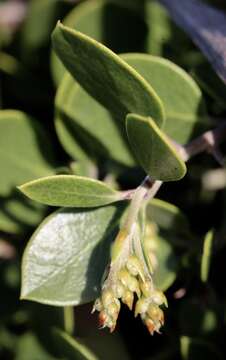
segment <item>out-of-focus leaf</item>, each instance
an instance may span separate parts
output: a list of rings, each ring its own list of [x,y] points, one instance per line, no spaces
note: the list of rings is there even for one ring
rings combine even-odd
[[[174,205],[158,199],[153,199],[146,204],[145,213],[145,217],[147,221],[146,230],[146,235],[142,240],[144,254],[149,268],[152,273],[153,270],[153,277],[155,285],[159,288],[164,291],[168,289],[176,279],[178,266],[178,261],[173,246],[174,242],[182,243],[183,239],[188,239],[191,235],[189,224],[184,214]]]
[[[179,326],[180,332],[184,335],[198,337],[205,337],[213,334],[219,329],[223,322],[221,312],[221,308],[213,304],[209,305],[207,304],[203,304],[200,298],[190,298],[183,301],[180,306],[178,314]]]
[[[118,205],[86,210],[77,209],[63,209],[52,214],[42,223],[33,235],[28,244],[23,257],[22,272],[22,284],[21,297],[47,304],[63,306],[68,305],[76,305],[91,301],[97,297],[100,289],[102,275],[108,259],[109,249],[110,243],[113,239],[123,210],[122,206]]]
[[[222,81],[217,75],[214,70],[211,66],[207,61],[201,61],[199,65],[195,66],[192,72],[193,77],[199,85],[205,95],[206,93],[212,101],[206,104],[210,105],[210,110],[217,114],[221,112],[226,109],[225,99],[226,97],[226,86]]]
[[[45,211],[45,207],[39,204],[37,204],[21,196],[17,196],[20,194],[16,194],[11,197],[7,198],[0,198],[0,230],[8,233],[17,234],[24,233],[28,228],[33,227],[39,224],[43,217]]]
[[[77,339],[72,337],[66,333],[57,329],[54,332],[56,337],[57,345],[58,346],[60,355],[64,358],[66,357],[67,359],[74,360],[97,360],[98,358],[87,346]]]
[[[179,208],[172,204],[162,200],[155,198],[148,203],[146,210],[146,215],[149,220],[150,221],[154,222],[159,226],[161,230],[168,231],[166,232],[177,234],[182,236],[190,233],[190,227],[188,221],[186,217]]]
[[[146,242],[148,248],[150,253],[150,247],[153,253],[152,260],[155,256],[156,262],[154,268],[153,277],[153,281],[156,287],[164,291],[168,289],[176,279],[177,271],[177,260],[173,249],[172,244],[165,239],[158,236]]]
[[[57,360],[57,359],[46,352],[38,341],[36,337],[31,333],[27,333],[27,334],[21,336],[17,346],[16,349],[15,360]]]
[[[176,141],[183,144],[188,142],[190,138],[206,130],[209,123],[203,96],[198,86],[195,82],[184,70],[168,60],[158,57],[145,54],[126,54],[121,57],[138,72],[151,85],[163,102],[166,114],[166,120],[163,129],[165,133]]]
[[[107,110],[84,91],[75,81],[70,74],[67,73],[62,81],[57,93],[56,100],[56,114],[55,123],[58,136],[65,150],[75,159],[87,160],[87,157],[97,161],[101,159],[105,159],[109,161],[111,159],[126,165],[133,165],[134,163],[127,141],[123,138],[124,128],[117,124],[114,118]]]
[[[120,192],[116,191],[106,184],[104,182],[84,177],[72,175],[55,175],[57,176],[46,177],[26,183],[19,187],[20,191],[33,200],[43,203],[47,205],[67,207],[92,207],[106,205],[117,201],[122,200],[122,195]]]
[[[0,142],[1,146],[0,151],[0,166],[1,170],[0,185],[0,195],[5,196],[10,195],[11,191],[18,185],[38,177],[50,175],[54,172],[48,160],[52,162],[53,156],[53,151],[47,135],[36,121],[20,111],[8,110],[0,110]]]
[[[165,6],[176,23],[186,31],[208,59],[221,79],[226,83],[226,56],[225,52],[226,42],[226,17],[224,13],[200,1],[194,0],[180,0],[180,3],[176,0],[159,0]]]
[[[203,250],[202,254],[201,263],[200,273],[201,281],[205,283],[206,282],[208,281],[209,272],[210,268],[210,264],[213,246],[213,242],[214,236],[213,229],[206,234],[203,245]]]
[[[210,360],[214,359],[219,360],[223,360],[223,357],[219,351],[215,346],[215,345],[208,342],[206,342],[201,339],[195,339],[184,336],[183,335],[180,339],[180,345],[181,355],[183,360],[198,360],[203,359]]]
[[[113,52],[105,46],[86,35],[58,23],[53,33],[53,45],[56,52],[67,69],[86,91],[115,115],[120,121],[124,121],[125,117],[128,113],[136,113],[146,116],[152,116],[157,124],[161,126],[164,120],[164,110],[161,101],[149,84],[130,66]]]
[[[178,156],[175,150],[167,138],[150,117],[144,117],[134,114],[129,114],[126,118],[126,126],[128,138],[133,151],[140,164],[149,176],[150,175],[153,179],[165,181],[175,181],[180,179],[186,174],[186,167],[183,161]]]
[[[59,0],[31,0],[28,5],[28,9],[26,17],[24,23],[22,27],[21,36],[21,43],[23,51],[25,51],[26,56],[32,52],[42,47],[46,46],[49,42],[51,33],[55,25],[57,18],[57,12],[60,2]],[[40,19],[42,20],[40,27]]]

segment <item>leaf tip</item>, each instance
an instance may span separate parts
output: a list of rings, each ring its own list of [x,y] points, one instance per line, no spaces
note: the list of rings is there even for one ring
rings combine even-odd
[[[20,191],[21,193],[26,194],[25,189],[24,191],[25,185],[25,184],[17,186],[16,185],[16,189]]]

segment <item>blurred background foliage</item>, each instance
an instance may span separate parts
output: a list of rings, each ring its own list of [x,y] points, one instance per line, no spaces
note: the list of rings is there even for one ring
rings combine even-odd
[[[156,0],[86,0],[82,1],[64,0],[52,0],[8,1],[0,0],[0,232],[0,358],[22,360],[69,359],[159,359],[225,359],[226,289],[224,285],[226,248],[225,222],[226,198],[224,189],[207,189],[202,180],[208,170],[219,167],[208,154],[202,154],[190,161],[187,175],[182,181],[162,187],[157,197],[165,201],[155,200],[155,218],[149,219],[159,225],[160,233],[152,249],[159,260],[159,270],[156,281],[166,290],[169,303],[163,334],[150,337],[143,325],[123,308],[116,332],[112,335],[97,329],[95,316],[90,314],[91,304],[76,307],[73,313],[68,310],[19,300],[21,257],[25,246],[34,229],[52,209],[39,205],[26,199],[16,191],[16,186],[31,179],[51,174],[77,174],[101,179],[121,189],[135,188],[145,175],[141,170],[121,163],[113,156],[104,156],[103,145],[91,131],[86,132],[69,120],[66,125],[62,119],[61,106],[55,95],[69,85],[63,66],[51,49],[51,33],[59,18],[67,25],[83,32],[108,46],[117,53],[142,52],[167,58],[185,69],[195,80],[202,90],[213,125],[217,125],[226,113],[226,88],[202,55],[185,33],[172,22],[164,8]],[[209,0],[210,4],[226,10],[224,0]],[[70,102],[65,93],[64,108],[70,112]],[[212,241],[207,232],[213,228]],[[64,330],[75,335],[70,337]]]

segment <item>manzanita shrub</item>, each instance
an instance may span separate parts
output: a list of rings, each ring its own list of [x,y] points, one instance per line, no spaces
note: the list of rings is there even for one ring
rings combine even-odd
[[[23,18],[13,27],[1,25],[1,2],[0,7],[0,28],[4,29],[0,52],[0,69],[2,73],[2,104],[0,112],[0,161],[2,172],[0,179],[0,256],[4,259],[1,276],[3,287],[0,311],[3,320],[0,326],[0,354],[5,359],[166,359],[224,359],[225,289],[222,280],[225,274],[225,197],[224,190],[226,183],[224,152],[224,141],[226,137],[225,68],[225,49],[220,46],[216,31],[221,31],[224,44],[226,40],[226,18],[223,11],[194,0],[187,7],[187,13],[180,18],[183,2],[176,7],[175,1],[147,1],[87,0],[73,6],[64,1],[32,0],[24,9]],[[200,51],[191,41],[171,20],[165,8],[201,49],[213,65],[221,79],[216,74]],[[53,86],[46,62],[49,53]],[[113,334],[102,334],[97,328],[106,328]],[[21,285],[17,274],[22,262]],[[19,286],[21,300],[30,300],[17,303]],[[197,14],[197,9],[203,12],[204,21]],[[65,14],[63,21],[56,21]]]

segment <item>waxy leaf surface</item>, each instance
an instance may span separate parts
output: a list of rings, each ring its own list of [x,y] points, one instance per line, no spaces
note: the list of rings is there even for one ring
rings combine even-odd
[[[123,207],[117,205],[93,209],[63,209],[58,211],[47,217],[35,232],[27,245],[23,258],[22,271],[22,286],[21,297],[47,304],[63,306],[68,305],[76,305],[83,303],[90,302],[98,296],[101,284],[101,280],[105,267],[107,263],[110,249],[110,244],[116,234]]]
[[[103,182],[88,178],[72,175],[56,175],[58,176],[47,177],[32,181],[21,186],[19,188],[24,194],[33,200],[43,203],[47,205],[67,207],[92,207],[104,205],[120,200],[121,200],[121,193],[114,190]]]
[[[189,139],[206,130],[209,123],[204,100],[201,92],[198,86],[192,78],[181,68],[170,61],[159,57],[146,54],[126,54],[121,57],[138,72],[142,75],[145,79],[153,88],[161,99],[165,108],[166,120],[162,130],[175,141],[183,144],[189,141]]]
[[[164,134],[150,117],[144,117],[134,114],[129,114],[126,119],[126,123],[128,138],[132,149],[140,164],[149,176],[156,180],[167,181],[173,181],[181,179],[186,174],[186,167],[184,163],[177,154],[176,151]]]
[[[53,158],[53,150],[49,144],[48,136],[44,132],[39,123],[22,112],[13,110],[0,110],[0,164],[2,176],[0,176],[0,196],[8,196],[16,186],[38,177],[51,175],[54,171],[51,165]]]
[[[139,0],[134,1],[126,0],[121,1],[109,0],[80,1],[67,15],[63,20],[64,25],[74,29],[83,33],[104,44],[116,53],[127,52],[140,51],[143,49],[144,37],[146,34],[146,27],[141,15],[142,13],[143,3]],[[62,79],[65,72],[65,68],[53,51],[51,58],[51,69],[55,83],[58,85]]]
[[[115,115],[120,120],[124,122],[125,116],[129,113],[133,112],[146,116],[152,116],[158,125],[162,126],[164,119],[164,110],[160,99],[148,83],[137,72],[118,56],[105,46],[86,35],[58,23],[53,33],[53,45],[57,54],[67,69],[86,91]]]
[[[95,100],[85,91],[81,87],[68,72],[62,81],[57,93],[55,106],[56,110],[55,123],[57,134],[63,146],[72,158],[83,160],[89,158],[94,161],[103,160],[113,160],[125,165],[130,166],[134,164],[134,160],[131,153],[125,132],[125,127],[120,125],[109,112],[99,103]]]

